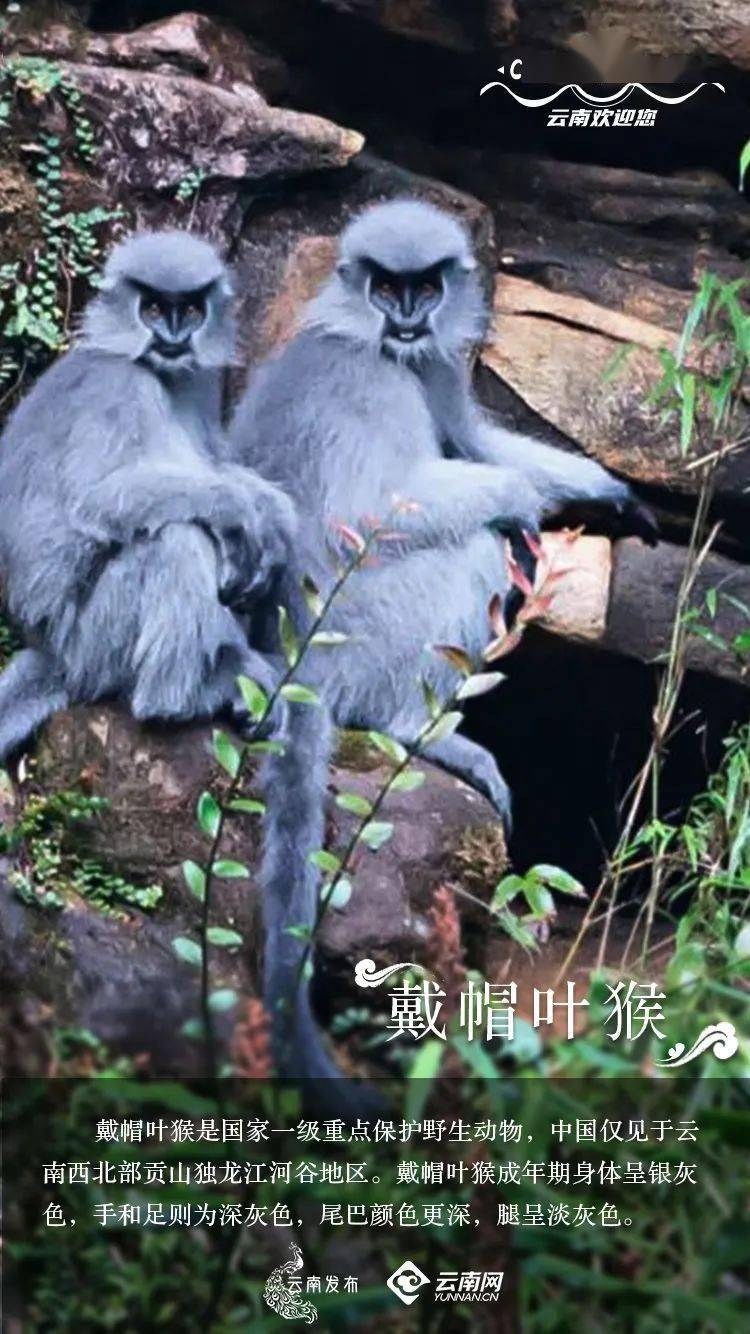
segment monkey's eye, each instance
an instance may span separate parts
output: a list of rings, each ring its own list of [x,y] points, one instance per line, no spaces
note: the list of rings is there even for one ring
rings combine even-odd
[[[386,281],[382,281],[375,284],[375,291],[381,296],[389,299],[394,298],[396,294],[394,286],[390,283]]]
[[[421,285],[420,289],[422,297],[431,298],[437,296],[440,290],[434,282],[426,282]]]
[[[184,317],[189,320],[194,320],[202,318],[203,314],[203,310],[198,304],[191,302],[184,308]]]
[[[141,313],[143,317],[147,322],[154,323],[160,318],[162,313],[160,305],[155,301],[145,301],[141,307]]]

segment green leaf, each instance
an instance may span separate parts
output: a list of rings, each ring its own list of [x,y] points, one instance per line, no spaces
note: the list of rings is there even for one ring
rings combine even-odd
[[[291,667],[295,665],[299,658],[299,649],[297,637],[295,630],[286,608],[279,606],[278,611],[278,619],[280,639],[287,664]]]
[[[255,815],[261,815],[265,814],[266,806],[264,802],[259,800],[247,798],[236,798],[230,802],[229,809],[234,812],[240,812]]]
[[[309,854],[308,859],[312,863],[328,874],[335,875],[340,868],[341,862],[337,856],[326,850],[320,849]]]
[[[213,869],[215,875],[220,878],[227,879],[248,878],[249,872],[246,866],[234,860],[220,860],[215,863]]]
[[[278,741],[265,740],[261,741],[256,741],[247,743],[246,750],[253,755],[265,755],[269,754],[280,755],[285,755],[285,747],[283,743]]]
[[[373,821],[366,824],[359,834],[359,840],[365,843],[375,853],[386,843],[390,840],[393,834],[394,827],[391,822]]]
[[[245,676],[238,676],[237,681],[246,709],[255,722],[261,720],[264,716],[268,706],[268,697],[265,692],[256,682]]]
[[[447,644],[436,644],[432,646],[434,652],[438,654],[448,661],[450,665],[467,677],[471,676],[473,669],[472,659],[464,649],[458,646]]]
[[[197,900],[201,902],[205,899],[206,885],[206,876],[204,871],[196,862],[187,859],[182,865],[183,875],[189,890]]]
[[[463,721],[462,712],[454,711],[445,713],[432,724],[420,737],[420,746],[431,745],[448,737],[458,728]]]
[[[215,757],[224,770],[233,778],[237,776],[240,766],[240,753],[227,734],[216,728],[213,733],[213,746]]]
[[[209,943],[214,946],[224,948],[236,948],[242,945],[243,941],[242,935],[236,931],[227,928],[219,927],[210,927],[207,931],[206,935]]]
[[[602,373],[602,379],[605,384],[614,379],[620,372],[629,356],[634,350],[636,345],[633,343],[628,343],[621,346],[614,354],[607,363]]]
[[[743,190],[745,176],[750,166],[750,139],[745,144],[741,152],[739,162],[739,190]]]
[[[429,681],[422,677],[421,686],[424,700],[428,713],[431,718],[438,718],[442,711],[442,706],[434,689]]]
[[[279,694],[287,701],[299,704],[308,705],[315,705],[320,701],[316,691],[311,688],[295,682],[290,682],[282,687]]]
[[[313,579],[309,575],[305,575],[302,579],[301,584],[304,597],[308,608],[314,618],[320,617],[323,611],[324,604],[319,590]]]
[[[336,805],[342,809],[360,815],[370,815],[372,808],[370,802],[358,794],[345,792],[337,795],[336,800]]]
[[[426,776],[423,771],[415,770],[406,770],[395,777],[390,786],[391,791],[412,791],[421,787],[426,782]]]
[[[524,878],[518,875],[507,875],[496,885],[490,905],[490,911],[498,912],[507,907],[524,888]]]
[[[524,886],[524,896],[531,911],[535,918],[543,920],[556,915],[556,909],[554,899],[549,889],[544,885],[527,882]]]
[[[338,646],[349,641],[350,636],[342,632],[334,631],[319,631],[314,634],[310,641],[311,645],[317,647],[331,647]]]
[[[387,735],[376,731],[369,731],[367,735],[372,744],[383,753],[395,764],[399,764],[404,763],[407,757],[407,752],[403,745],[394,739]]]
[[[216,990],[210,994],[208,1001],[209,1008],[215,1012],[224,1012],[232,1008],[238,1002],[238,994],[232,989],[227,988]]]
[[[527,873],[558,892],[576,897],[586,897],[586,892],[582,884],[567,872],[553,865],[545,864],[536,864]]]
[[[195,966],[200,967],[202,963],[202,951],[200,945],[196,942],[186,937],[174,937],[171,943],[173,951],[182,961]]]
[[[321,900],[328,907],[339,910],[343,909],[349,901],[352,891],[352,885],[350,880],[346,877],[341,877],[336,883],[332,893],[330,893],[330,882],[322,887],[321,892]]]
[[[505,679],[504,674],[496,672],[488,672],[471,676],[462,683],[456,693],[456,698],[462,700],[483,695],[494,689],[497,685]]]
[[[306,924],[297,924],[284,928],[283,933],[293,938],[307,942],[312,939],[313,931],[312,927]]]
[[[682,376],[681,393],[681,413],[680,446],[683,453],[687,452],[690,446],[693,433],[695,414],[696,378],[692,372],[687,372]]]
[[[203,1041],[205,1036],[205,1029],[202,1020],[194,1018],[186,1021],[182,1026],[181,1031],[182,1035],[190,1040],[197,1041]]]
[[[219,829],[221,814],[221,809],[215,797],[207,791],[200,795],[197,807],[197,816],[200,827],[209,837],[215,838]]]

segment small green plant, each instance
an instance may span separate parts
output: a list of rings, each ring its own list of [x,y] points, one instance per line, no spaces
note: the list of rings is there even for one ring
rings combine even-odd
[[[204,170],[200,168],[193,168],[185,174],[179,183],[176,190],[175,195],[176,200],[181,203],[187,203],[199,194],[202,185],[206,178],[206,174]]]
[[[80,896],[104,912],[116,912],[130,907],[146,911],[155,908],[163,896],[163,888],[154,884],[139,886],[110,871],[95,859],[80,859],[70,847],[67,835],[73,825],[93,818],[107,807],[106,799],[90,796],[77,790],[68,790],[53,795],[31,794],[18,820],[12,828],[0,827],[0,852],[17,854],[18,865],[10,871],[9,880],[20,900],[28,906],[54,910],[64,908],[71,894]]]

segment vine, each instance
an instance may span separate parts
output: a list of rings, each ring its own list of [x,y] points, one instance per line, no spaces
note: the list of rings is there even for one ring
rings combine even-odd
[[[31,142],[18,141],[17,154],[30,159],[28,171],[37,196],[40,239],[29,260],[14,260],[0,266],[0,387],[19,385],[27,369],[41,370],[52,355],[63,350],[67,342],[75,281],[81,278],[93,286],[100,252],[99,227],[121,216],[121,210],[98,207],[82,211],[64,209],[65,151],[83,167],[92,166],[97,156],[94,127],[82,108],[82,97],[71,76],[55,62],[32,56],[14,56],[0,65],[0,131],[8,139],[18,118],[20,128],[30,107],[36,109],[62,103],[70,126],[69,146],[60,134],[43,131]]]

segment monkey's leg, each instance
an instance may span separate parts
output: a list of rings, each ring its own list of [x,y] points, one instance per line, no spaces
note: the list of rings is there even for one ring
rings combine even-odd
[[[239,674],[252,675],[265,690],[273,684],[274,673],[261,657],[248,648],[238,617],[219,603],[217,550],[209,535],[195,524],[170,524],[155,538],[142,544],[137,640],[133,652],[133,677],[132,708],[135,718],[183,720],[214,715],[241,701],[235,680]]]
[[[27,649],[17,654],[0,677],[0,762],[29,740],[40,726],[56,712],[68,706],[69,700],[61,678],[50,658],[38,650]]]
[[[489,799],[502,819],[507,835],[511,831],[511,798],[509,790],[492,755],[481,745],[461,735],[454,734],[425,748],[424,756],[466,782]]]

